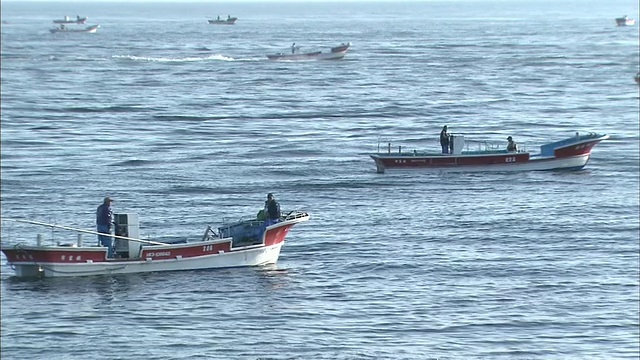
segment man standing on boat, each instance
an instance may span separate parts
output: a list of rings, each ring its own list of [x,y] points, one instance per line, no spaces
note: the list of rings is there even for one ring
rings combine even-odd
[[[265,225],[268,226],[275,223],[279,222],[281,214],[280,209],[280,205],[275,199],[272,193],[269,193],[267,197],[267,201],[265,201],[265,207],[264,211],[266,214],[266,218]]]
[[[113,214],[111,205],[113,201],[110,197],[105,197],[102,204],[97,208],[96,214],[97,232],[103,234],[111,234],[111,225],[113,222]],[[108,258],[113,257],[113,239],[111,236],[103,235],[98,235],[99,245],[107,247],[108,251]]]
[[[449,146],[450,136],[447,131],[447,125],[445,125],[442,130],[440,134],[440,142],[442,149],[442,153],[444,154],[448,154],[449,152]]]
[[[295,54],[296,47],[296,43],[294,42],[291,47],[291,53],[294,54]]]
[[[517,145],[511,136],[508,136],[507,141],[508,139],[507,151],[510,152],[517,152],[518,150]]]

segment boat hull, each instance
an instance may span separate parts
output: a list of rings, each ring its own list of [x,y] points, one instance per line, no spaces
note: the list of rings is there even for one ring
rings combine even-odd
[[[584,167],[588,162],[590,154],[559,159],[553,158],[547,158],[533,159],[523,162],[484,164],[470,164],[462,165],[457,163],[453,163],[449,165],[429,165],[427,159],[401,159],[405,162],[401,165],[395,163],[391,164],[387,161],[376,157],[372,155],[376,163],[378,173],[383,173],[389,170],[432,170],[438,172],[505,172],[528,171],[536,171],[559,170],[563,169],[568,170],[578,170]]]
[[[616,24],[619,26],[631,26],[635,25],[635,19],[631,19],[624,17],[626,18],[617,18],[616,20]]]
[[[99,25],[94,25],[96,26],[92,26],[82,29],[64,29],[56,28],[50,29],[51,34],[52,33],[96,33],[99,27]]]
[[[17,277],[33,277],[37,276],[52,277],[69,277],[99,275],[109,275],[167,271],[174,271],[259,266],[277,263],[283,242],[270,246],[263,246],[250,249],[184,258],[178,257],[156,260],[152,258],[140,260],[112,260],[89,263],[36,262],[15,262],[11,263]],[[87,252],[78,252],[80,257]],[[106,259],[106,248],[103,255]],[[202,244],[199,246],[208,246]]]
[[[238,18],[234,17],[227,20],[218,20],[212,19],[214,20],[208,20],[209,25],[210,24],[219,25],[234,25],[237,19]]]
[[[306,53],[290,54],[278,53],[280,54],[267,55],[268,60],[285,61],[302,61],[325,60],[336,60],[344,58],[350,46],[350,43],[341,45],[333,48],[328,52],[317,51],[313,52]]]
[[[389,170],[433,170],[439,172],[498,172],[521,171],[572,170],[582,169],[589,161],[592,148],[600,142],[609,137],[606,135],[591,135],[587,137],[572,139],[572,138],[542,146],[540,155],[527,152],[488,151],[462,153],[457,155],[451,154],[434,154],[400,153],[374,154],[370,155],[375,162],[378,173],[383,173]]]

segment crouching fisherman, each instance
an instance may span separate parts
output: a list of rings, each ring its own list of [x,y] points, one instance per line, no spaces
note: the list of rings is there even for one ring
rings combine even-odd
[[[279,203],[275,199],[272,193],[267,194],[267,201],[265,201],[264,213],[266,216],[265,223],[265,227],[276,223],[280,221],[281,214],[280,207]]]

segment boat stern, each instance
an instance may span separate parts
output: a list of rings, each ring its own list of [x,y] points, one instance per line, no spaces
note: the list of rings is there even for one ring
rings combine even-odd
[[[385,173],[385,166],[383,161],[380,155],[374,154],[373,154],[369,156],[374,160],[376,167],[376,172],[381,174],[384,173]]]

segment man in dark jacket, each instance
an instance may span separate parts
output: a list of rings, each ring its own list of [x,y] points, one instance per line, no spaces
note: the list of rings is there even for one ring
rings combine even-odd
[[[272,193],[269,193],[267,197],[267,201],[265,201],[265,206],[266,220],[269,224],[267,226],[271,224],[276,223],[280,220],[281,212],[279,203],[275,199]]]
[[[111,225],[113,221],[113,216],[112,209],[111,205],[113,201],[110,197],[105,197],[102,204],[97,208],[96,215],[97,232],[103,234],[110,234],[111,230]],[[103,235],[98,235],[99,245],[107,247],[108,251],[108,256],[109,258],[113,257],[113,238],[109,236]]]
[[[445,125],[442,130],[440,134],[440,142],[442,149],[442,153],[445,154],[449,153],[449,145],[450,137],[447,131],[447,126]]]
[[[509,152],[517,152],[518,150],[517,144],[515,142],[511,136],[508,136],[507,141],[508,141],[507,150]]]

